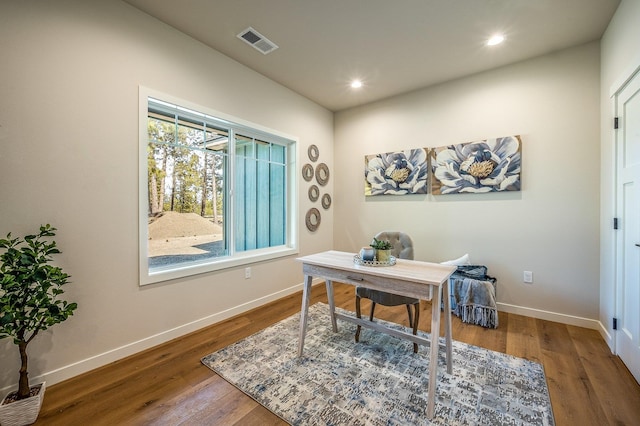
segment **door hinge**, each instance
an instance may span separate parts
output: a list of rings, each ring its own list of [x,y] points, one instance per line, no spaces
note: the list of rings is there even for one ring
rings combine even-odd
[[[618,218],[614,218],[613,221],[613,229],[616,230],[618,229]]]
[[[613,318],[613,330],[617,330],[618,323],[618,319],[617,318]]]
[[[619,119],[620,118],[616,117],[614,119],[614,129],[618,129],[619,127]]]

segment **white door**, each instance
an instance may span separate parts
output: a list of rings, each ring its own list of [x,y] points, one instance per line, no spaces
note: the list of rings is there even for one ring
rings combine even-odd
[[[636,379],[640,383],[640,73],[638,71],[616,96],[616,113],[619,125],[616,135],[617,159],[617,212],[619,223],[619,230],[617,236],[617,257],[616,310],[618,329],[616,333],[616,351]]]

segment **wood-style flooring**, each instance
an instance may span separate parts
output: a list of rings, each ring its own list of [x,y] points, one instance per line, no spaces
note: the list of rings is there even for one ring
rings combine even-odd
[[[300,311],[301,292],[262,307],[58,384],[47,389],[44,404],[36,425],[243,425],[281,425],[287,424],[201,364],[202,357]],[[597,331],[500,312],[498,329],[487,329],[462,323],[453,316],[453,339],[542,363],[546,374],[556,425],[640,425],[640,387],[618,357],[612,355]],[[354,311],[354,287],[335,283],[335,305]],[[386,308],[380,305],[376,310],[376,317],[408,324],[405,307]],[[423,302],[425,311],[421,312],[420,329],[430,331],[430,304]],[[327,300],[324,285],[314,286],[311,303]],[[368,312],[369,306],[363,302],[363,312]]]

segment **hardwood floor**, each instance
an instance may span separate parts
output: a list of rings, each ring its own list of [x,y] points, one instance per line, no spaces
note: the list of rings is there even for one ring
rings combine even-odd
[[[37,425],[280,425],[287,424],[255,402],[200,363],[202,357],[300,311],[301,294],[297,293],[273,303],[50,387],[47,391],[44,403]],[[453,337],[457,340],[542,363],[546,373],[556,425],[640,425],[640,387],[618,357],[611,354],[597,331],[500,312],[500,325],[498,329],[487,329],[462,323],[453,316]],[[335,305],[354,311],[354,287],[342,284],[335,284]],[[379,305],[376,309],[376,317],[408,324],[404,307],[387,308]],[[420,322],[420,329],[430,331],[430,304],[425,303]],[[311,302],[326,301],[324,285],[314,286]],[[368,312],[369,306],[363,303],[363,312]]]

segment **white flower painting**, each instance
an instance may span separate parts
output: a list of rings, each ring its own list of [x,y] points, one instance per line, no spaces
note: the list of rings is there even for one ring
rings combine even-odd
[[[432,195],[462,193],[481,193],[505,191],[519,191],[521,183],[520,179],[521,167],[521,143],[520,136],[515,135],[435,148],[431,151],[432,185]]]
[[[428,160],[427,149],[421,148],[365,156],[365,196],[379,195],[427,194],[428,168]]]

